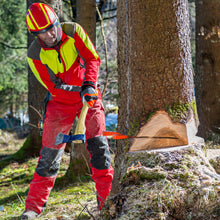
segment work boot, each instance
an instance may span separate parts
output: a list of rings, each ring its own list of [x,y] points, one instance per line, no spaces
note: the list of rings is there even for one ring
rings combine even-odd
[[[20,219],[23,220],[32,219],[36,219],[38,217],[38,213],[34,212],[36,211],[29,210],[25,210],[21,216]]]

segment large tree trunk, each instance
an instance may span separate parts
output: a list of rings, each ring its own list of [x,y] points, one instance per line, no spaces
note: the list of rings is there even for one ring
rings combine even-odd
[[[194,103],[193,71],[191,58],[190,41],[190,34],[188,8],[188,2],[185,0],[163,1],[119,0],[117,5],[118,39],[118,60],[119,82],[119,101],[118,132],[126,134],[137,135],[144,126],[151,115],[159,110],[168,112],[173,121],[186,125],[189,121],[193,121],[194,129],[196,129],[195,118],[193,109]],[[132,144],[132,140],[127,143],[124,141],[118,141],[115,162],[115,175],[113,185],[112,193],[117,193],[120,187],[120,180],[127,167],[125,159],[125,154]]]
[[[220,133],[220,28],[219,24],[220,20],[220,14],[219,10],[220,6],[220,0],[202,0],[200,1],[196,1],[196,71],[195,80],[196,98],[198,109],[198,113],[200,122],[199,131],[199,135],[207,139],[212,131],[213,132]]]

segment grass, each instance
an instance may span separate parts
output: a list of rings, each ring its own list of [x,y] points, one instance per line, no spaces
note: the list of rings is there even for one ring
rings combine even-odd
[[[209,177],[210,181],[203,183],[202,180],[207,176],[202,170],[206,168],[203,157],[200,157],[200,151],[196,151],[196,148],[190,148],[181,153],[175,152],[167,154],[156,154],[148,152],[145,156],[142,151],[134,155],[133,161],[140,161],[141,165],[146,167],[145,172],[130,172],[131,176],[126,180],[121,194],[109,201],[109,209],[100,216],[97,210],[96,197],[94,183],[89,176],[81,176],[78,181],[67,185],[64,184],[63,178],[69,165],[69,154],[64,154],[62,159],[59,173],[55,185],[49,197],[47,207],[41,215],[39,219],[59,220],[68,219],[76,219],[80,220],[93,219],[106,219],[102,216],[113,216],[119,214],[122,216],[118,219],[142,219],[146,216],[159,217],[151,219],[168,219],[167,216],[176,216],[176,219],[194,219],[188,216],[200,214],[208,216],[219,216],[220,212],[218,204],[219,200],[219,192],[216,187],[217,181]],[[0,171],[0,219],[6,219],[10,220],[18,218],[24,210],[24,203],[27,196],[29,187],[37,162],[38,158],[32,158],[23,163],[12,161]],[[17,151],[21,147],[25,140],[18,140],[9,134],[0,134],[0,163],[5,155],[9,155]],[[213,149],[219,149],[219,145],[217,146]],[[213,219],[211,218],[199,218],[202,219]],[[206,148],[211,148],[212,144]],[[159,165],[162,169],[157,169]],[[129,163],[133,162],[128,159]],[[169,159],[169,163],[165,162]],[[167,175],[163,174],[167,171]],[[119,210],[123,208],[122,212]]]
[[[92,181],[90,176],[83,177],[79,178],[79,181],[71,184],[66,185],[62,184],[62,178],[65,174],[69,164],[69,155],[65,153],[63,156],[57,180],[48,200],[47,207],[41,215],[39,219],[89,219],[94,218],[92,213],[97,212],[95,188],[94,182]],[[39,158],[32,158],[23,163],[18,163],[13,161],[7,166],[0,170],[0,219],[17,219],[21,215],[25,208],[24,204],[28,193],[29,186],[33,176],[38,159]],[[6,143],[0,137],[0,160],[9,155],[17,151],[21,147],[25,140],[20,140],[14,139],[14,142]],[[12,139],[14,138],[10,133],[8,138]]]

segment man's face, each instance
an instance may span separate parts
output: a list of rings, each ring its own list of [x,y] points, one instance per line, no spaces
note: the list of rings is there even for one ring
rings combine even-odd
[[[43,33],[41,33],[37,35],[48,47],[52,47],[56,45],[57,43],[57,28],[58,27],[54,26],[52,28],[47,31]]]

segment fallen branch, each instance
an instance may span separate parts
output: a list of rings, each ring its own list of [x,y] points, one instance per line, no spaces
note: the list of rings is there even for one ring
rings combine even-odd
[[[77,218],[78,220],[79,218],[84,210],[85,210],[88,204],[87,203],[81,211]],[[77,199],[78,201],[81,206],[83,206],[78,199],[77,197]]]
[[[77,218],[78,219],[80,219],[80,217],[84,210],[86,209],[88,213],[92,218],[93,219],[95,220],[95,218],[88,209],[87,206],[89,205],[87,204],[84,206],[83,206],[77,197],[76,198],[78,202],[83,208]]]

